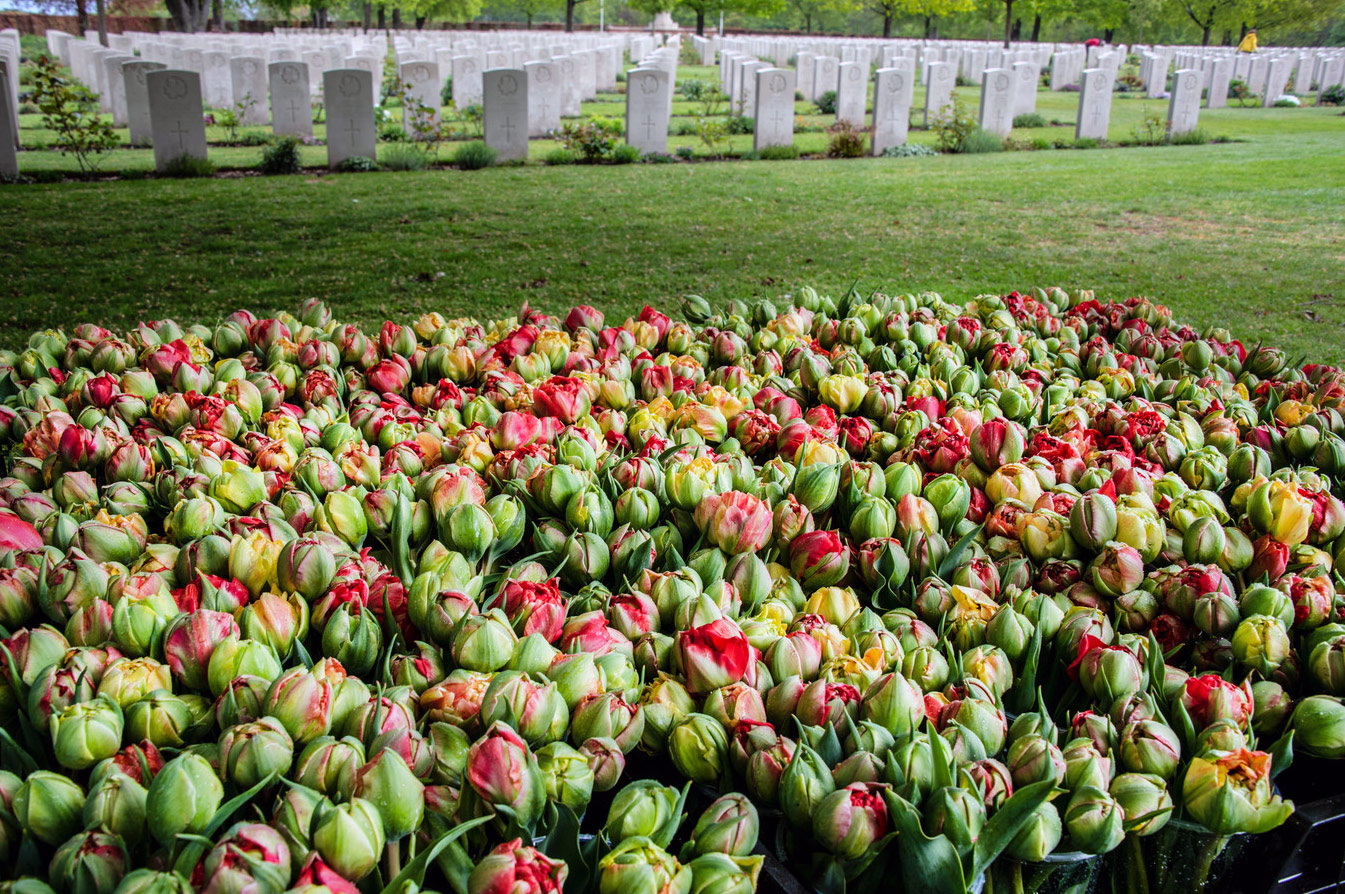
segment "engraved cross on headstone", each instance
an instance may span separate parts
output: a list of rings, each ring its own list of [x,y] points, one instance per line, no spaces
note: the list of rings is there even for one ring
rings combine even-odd
[[[352,149],[355,147],[357,138],[362,131],[358,123],[352,119],[347,124],[346,131],[350,139],[350,145]]]
[[[513,141],[512,133],[515,128],[515,125],[510,117],[505,117],[504,123],[502,127],[506,135],[506,141],[511,142]]]
[[[175,128],[170,132],[177,136],[180,150],[185,149],[185,136],[190,133],[184,126],[182,121],[178,119],[175,124]]]
[[[297,123],[299,110],[299,105],[296,100],[292,99],[289,101],[288,108],[292,123]]]
[[[652,139],[652,132],[656,124],[651,114],[647,114],[644,124],[646,131],[646,139]]]

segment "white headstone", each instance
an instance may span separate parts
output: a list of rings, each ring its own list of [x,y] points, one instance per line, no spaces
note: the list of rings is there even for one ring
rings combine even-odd
[[[114,127],[127,126],[127,116],[126,97],[122,70],[121,66],[126,62],[135,61],[136,57],[125,54],[109,54],[103,58],[102,63],[105,69],[105,81],[111,108],[111,113]]]
[[[475,56],[467,55],[454,55],[452,59],[452,96],[455,105],[460,111],[470,105],[482,103],[483,77],[481,69]]]
[[[18,175],[16,144],[18,137],[18,130],[15,124],[15,111],[12,105],[8,62],[0,62],[0,96],[0,176],[14,177]]]
[[[1338,56],[1327,59],[1321,67],[1321,72],[1318,77],[1318,92],[1317,105],[1322,105],[1324,95],[1330,87],[1341,82],[1343,68],[1345,68],[1345,57]]]
[[[738,97],[735,98],[734,111],[739,112],[744,116],[750,116],[756,107],[757,72],[770,67],[767,63],[756,61],[751,61],[744,64],[741,69],[741,86]]]
[[[1193,69],[1182,69],[1174,72],[1168,118],[1168,134],[1172,136],[1194,131],[1197,127],[1201,96],[1199,72]]]
[[[668,95],[671,90],[671,78],[667,71],[651,69],[636,69],[628,72],[626,114],[626,142],[636,147],[643,153],[666,153],[669,121]]]
[[[1014,114],[1019,115],[1032,114],[1036,112],[1037,92],[1040,72],[1037,66],[1031,62],[1015,62],[1013,66],[1014,88],[1015,93]]]
[[[419,61],[402,64],[400,74],[404,90],[403,97],[403,127],[409,138],[416,139],[426,138],[437,125],[440,119],[441,91],[442,83],[436,63]]]
[[[191,71],[173,70],[161,70],[147,72],[146,82],[156,171],[163,172],[172,161],[184,156],[206,159],[207,150],[199,74]]]
[[[202,55],[203,66],[202,83],[206,104],[213,109],[227,109],[233,106],[231,68],[228,54],[220,51],[206,51]]]
[[[956,79],[954,66],[950,63],[933,62],[928,67],[926,82],[925,121],[929,124],[939,119],[946,107],[950,113]]]
[[[1082,75],[1080,95],[1076,119],[1076,139],[1087,139],[1106,140],[1108,132],[1113,79],[1110,70],[1098,68],[1085,70]]]
[[[527,62],[524,67],[528,77],[527,97],[528,105],[529,137],[542,137],[560,129],[561,100],[559,76],[559,66],[553,62]]]
[[[867,83],[866,66],[854,61],[840,63],[839,67],[836,109],[836,120],[838,124],[847,122],[852,128],[861,129],[865,126]]]
[[[982,130],[1004,137],[1008,136],[1012,128],[1014,101],[1014,80],[1011,70],[1003,68],[992,68],[985,71],[983,75],[980,103],[979,123]]]
[[[565,117],[578,117],[581,113],[581,94],[577,71],[577,63],[575,57],[569,54],[560,56],[554,60],[559,66],[561,85],[561,114]]]
[[[828,91],[837,91],[839,83],[839,63],[833,56],[820,56],[815,61],[813,96],[815,101]]]
[[[336,69],[323,73],[323,89],[327,123],[326,135],[328,166],[335,167],[348,158],[360,156],[372,159],[376,157],[376,134],[369,72],[355,69]]]
[[[127,114],[127,124],[129,131],[129,140],[132,146],[147,146],[152,144],[152,131],[149,110],[149,102],[146,76],[148,72],[166,69],[165,64],[158,62],[138,60],[122,63],[122,78]]]
[[[1234,61],[1231,57],[1223,57],[1216,60],[1212,67],[1208,89],[1206,103],[1206,108],[1221,108],[1227,106],[1228,89],[1232,76]]]
[[[755,107],[752,111],[754,122],[753,148],[757,151],[767,147],[792,145],[793,139],[795,81],[795,71],[784,68],[767,68],[756,71]]]
[[[271,120],[274,134],[311,137],[313,133],[312,124],[311,90],[309,82],[309,70],[303,62],[291,61],[271,62],[268,66],[268,76],[270,91]]]
[[[516,69],[490,69],[483,73],[483,126],[485,143],[497,150],[497,158],[502,161],[527,158],[529,149],[528,132],[528,79],[525,71]]]
[[[879,157],[887,147],[905,145],[908,136],[910,109],[913,99],[914,78],[913,73],[913,60],[904,57],[891,60],[892,67],[880,69],[874,75],[874,100],[872,154]]]
[[[1285,55],[1274,59],[1269,63],[1263,100],[1262,107],[1271,107],[1280,96],[1284,95],[1289,76],[1296,61]]]
[[[267,112],[267,69],[263,58],[259,56],[235,56],[230,59],[232,90],[236,107],[240,110],[240,123],[247,126],[264,125],[268,123]]]
[[[805,100],[812,101],[814,97],[812,91],[815,74],[815,55],[810,52],[798,52],[795,57],[796,81],[799,90],[803,93]]]

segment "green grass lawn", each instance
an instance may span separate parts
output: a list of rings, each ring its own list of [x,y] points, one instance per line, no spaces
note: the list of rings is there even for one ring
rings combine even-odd
[[[87,320],[122,327],[149,316],[213,322],[233,308],[292,309],[307,296],[322,297],[343,317],[370,323],[429,310],[496,318],[526,302],[554,311],[584,301],[620,317],[648,302],[663,306],[693,291],[713,300],[778,295],[806,283],[827,290],[935,290],[953,298],[1038,285],[1093,288],[1109,299],[1144,293],[1170,304],[1186,321],[1227,326],[1246,341],[1265,339],[1316,361],[1345,362],[1345,120],[1338,109],[1202,109],[1201,128],[1235,143],[1079,151],[1059,150],[925,158],[500,169],[220,179],[71,182],[0,188],[7,238],[0,241],[0,344],[15,346],[29,330]],[[1166,111],[1162,102],[1118,98],[1113,107],[1111,138],[1126,138],[1147,112]],[[1073,122],[1078,95],[1041,92],[1037,109],[1046,119]],[[250,168],[261,149],[211,147],[211,158],[223,166]],[[109,169],[152,168],[150,151],[124,149],[112,154]],[[21,153],[21,168],[73,165],[51,150]],[[1014,132],[1015,139],[1073,137],[1072,126]],[[800,134],[804,152],[821,152],[825,134]],[[304,161],[321,165],[326,150],[308,146]],[[670,148],[697,143],[696,137],[670,137]],[[615,111],[619,103],[598,103],[584,112]],[[534,141],[533,159],[556,144]],[[737,136],[734,150],[750,148],[751,136]],[[913,142],[932,142],[930,132],[914,131]],[[958,92],[974,103],[974,88]]]

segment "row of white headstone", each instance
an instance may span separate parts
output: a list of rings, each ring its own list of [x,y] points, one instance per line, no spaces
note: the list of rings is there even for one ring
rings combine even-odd
[[[979,85],[986,69],[1011,69],[1025,61],[1050,72],[1050,90],[1081,88],[1084,69],[1109,69],[1114,81],[1129,52],[1140,56],[1140,78],[1150,97],[1166,95],[1170,70],[1192,68],[1202,71],[1203,89],[1209,90],[1214,62],[1226,58],[1234,66],[1229,77],[1243,80],[1269,106],[1283,93],[1292,71],[1293,93],[1305,97],[1315,85],[1319,91],[1341,83],[1345,70],[1345,49],[1315,47],[1275,47],[1254,54],[1238,53],[1233,48],[1144,45],[1088,46],[1080,44],[1018,43],[1007,49],[987,41],[858,40],[846,38],[692,37],[703,64],[713,64],[716,54],[729,51],[772,62],[777,68],[793,64],[799,75],[798,88],[809,101],[818,97],[813,78],[814,68],[826,68],[825,80],[834,86],[835,64],[852,61],[874,68],[891,66],[892,58],[910,58],[918,81],[927,84],[933,62],[951,64],[952,79]],[[1214,108],[1222,104],[1226,90],[1214,101]],[[819,61],[825,58],[836,60],[832,64]]]

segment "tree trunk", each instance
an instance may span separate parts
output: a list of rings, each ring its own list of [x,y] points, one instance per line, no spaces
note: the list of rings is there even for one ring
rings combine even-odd
[[[1015,19],[1012,32],[1013,41],[1017,41],[1021,40],[1021,19]]]
[[[805,31],[808,35],[812,33],[812,18],[811,14],[805,14]]]
[[[96,0],[97,27],[99,38],[99,43],[104,47],[108,46],[106,19],[106,5],[105,0]]]
[[[704,33],[705,14],[704,9],[697,9],[696,14],[697,19],[696,20],[697,35],[703,37]]]
[[[1115,32],[1115,28],[1105,28],[1103,34],[1104,42],[1111,44],[1113,40]]]
[[[86,0],[76,0],[77,27],[79,32],[78,36],[82,39],[85,31],[89,29],[89,21]]]
[[[574,17],[576,0],[566,0],[565,32],[573,32],[574,28]]]
[[[929,40],[931,33],[932,16],[927,14],[924,18],[924,38]]]
[[[1032,32],[1031,41],[1034,43],[1038,42],[1042,20],[1042,15],[1038,12],[1035,16]]]
[[[1239,41],[1240,42],[1242,38],[1246,36],[1248,29],[1249,31],[1247,24],[1244,22],[1240,24]]]
[[[1005,0],[1006,11],[1004,29],[1004,48],[1007,49],[1011,47],[1011,41],[1013,20],[1012,11],[1014,0]]]
[[[418,31],[423,29],[428,17],[423,15],[418,15],[415,19],[415,26]]]
[[[362,4],[362,22],[364,31],[369,31],[372,23],[372,7],[371,3],[366,2]]]
[[[383,6],[379,6],[377,13],[377,26],[379,30],[387,30],[387,23],[386,10]]]
[[[394,7],[392,11],[392,28],[399,31],[401,27],[401,21],[400,8]]]
[[[891,37],[893,17],[890,12],[884,12],[883,27],[883,38],[887,39]]]
[[[222,4],[221,0],[211,0],[211,17],[213,28],[217,31],[223,31],[222,14]]]
[[[1233,46],[1231,31],[1232,30],[1226,29],[1223,34],[1221,42],[1223,46]]]
[[[1207,24],[1203,27],[1202,46],[1208,46],[1210,41],[1211,25]]]

